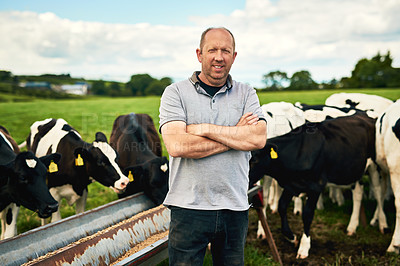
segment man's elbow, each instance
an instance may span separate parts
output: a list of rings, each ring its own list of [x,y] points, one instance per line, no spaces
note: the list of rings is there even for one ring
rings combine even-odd
[[[169,155],[169,156],[174,157],[182,157],[182,152],[178,149],[172,145],[166,145],[166,149]]]
[[[267,139],[267,130],[266,123],[265,121],[261,121],[258,126],[258,131],[255,135],[253,139],[254,139],[254,143],[255,149],[261,149],[265,147]]]
[[[256,138],[253,139],[255,139],[254,146],[254,150],[260,149],[264,148],[266,144],[267,138],[266,133],[265,135],[261,135]]]

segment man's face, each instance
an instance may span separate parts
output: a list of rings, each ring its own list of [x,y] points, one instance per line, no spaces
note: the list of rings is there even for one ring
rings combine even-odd
[[[202,50],[198,49],[196,51],[199,62],[202,64],[202,70],[199,77],[202,81],[208,85],[219,87],[224,85],[228,76],[230,69],[234,61],[236,56],[236,52],[234,51],[233,42],[232,36],[226,30],[220,29],[212,29],[206,34]]]

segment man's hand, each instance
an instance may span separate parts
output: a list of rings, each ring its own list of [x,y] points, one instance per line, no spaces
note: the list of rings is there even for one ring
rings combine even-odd
[[[186,128],[187,133],[198,136],[205,136],[206,132],[210,132],[211,128],[210,124],[203,123],[205,124],[195,124],[187,125]],[[236,126],[255,125],[258,123],[258,115],[251,113],[253,112],[248,112],[242,116]],[[219,133],[217,132],[212,132],[215,133]]]
[[[257,124],[259,119],[257,114],[253,114],[252,112],[248,112],[241,117],[239,121],[236,125],[237,126],[251,125],[255,125]]]

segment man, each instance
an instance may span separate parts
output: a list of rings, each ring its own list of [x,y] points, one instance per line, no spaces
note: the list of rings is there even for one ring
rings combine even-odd
[[[211,242],[211,251],[214,265],[244,265],[244,247],[247,234],[249,205],[247,197],[250,151],[264,147],[266,142],[266,124],[255,90],[249,86],[232,80],[229,71],[236,57],[235,41],[231,32],[224,28],[208,28],[201,36],[200,47],[196,51],[197,57],[201,65],[201,72],[196,72],[187,80],[172,84],[166,88],[161,99],[160,112],[160,128],[165,145],[170,157],[169,191],[163,204],[171,209],[171,218],[169,236],[169,265],[202,265],[207,245]]]

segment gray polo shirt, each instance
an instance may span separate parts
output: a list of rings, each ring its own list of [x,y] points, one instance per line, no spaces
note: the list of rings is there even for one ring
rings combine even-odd
[[[192,159],[170,156],[169,166],[169,191],[163,204],[192,209],[211,210],[228,209],[238,211],[248,210],[249,206],[247,195],[249,164],[251,153],[247,151],[230,150],[225,152],[199,159]],[[160,111],[160,128],[166,123],[172,121],[184,121],[187,125],[194,124],[207,123],[225,126],[235,126],[244,113],[252,112],[265,119],[260,106],[256,91],[248,85],[234,81],[229,74],[227,83],[212,97],[201,87],[195,72],[192,77],[186,80],[172,84],[166,88],[161,98]]]

